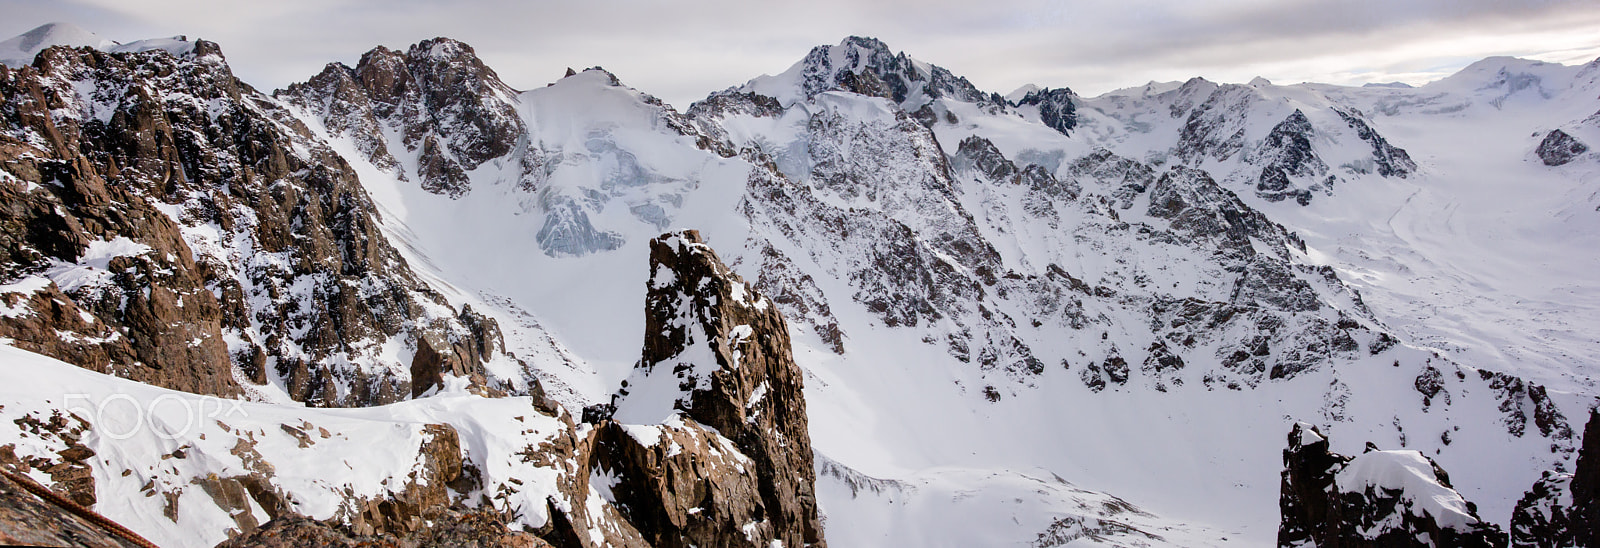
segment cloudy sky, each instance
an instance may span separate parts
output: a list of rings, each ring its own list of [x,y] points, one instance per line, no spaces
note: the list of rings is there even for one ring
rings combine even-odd
[[[568,67],[605,66],[627,83],[679,106],[760,74],[782,72],[815,45],[836,43],[850,34],[873,36],[914,57],[946,67],[988,91],[1007,92],[1025,83],[1071,88],[1089,96],[1132,85],[1200,76],[1220,82],[1244,82],[1257,75],[1281,84],[1311,81],[1345,84],[1396,81],[1423,84],[1486,56],[1509,55],[1574,64],[1600,58],[1600,2],[1589,0],[811,0],[778,4],[761,0],[592,0],[570,1],[513,0],[0,0],[0,40],[50,21],[68,21],[117,42],[181,34],[220,42],[237,75],[260,88],[273,89],[308,77],[332,60],[354,65],[360,54],[378,44],[397,49],[429,37],[446,36],[468,42],[511,85],[524,90],[551,82]]]

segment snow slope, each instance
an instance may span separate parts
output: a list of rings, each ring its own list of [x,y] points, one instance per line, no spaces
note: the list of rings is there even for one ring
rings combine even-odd
[[[109,52],[138,52],[154,50],[163,50],[178,56],[193,51],[193,43],[183,36],[141,40],[125,44],[105,39],[89,31],[70,23],[54,22],[45,24],[16,37],[0,42],[0,65],[16,68],[31,64],[38,53],[51,46],[88,47]]]
[[[95,452],[90,459],[99,500],[93,509],[162,546],[210,546],[227,539],[229,529],[237,529],[236,518],[209,498],[206,480],[265,474],[294,510],[315,519],[330,519],[352,512],[348,502],[365,497],[382,497],[401,489],[422,468],[418,449],[430,440],[425,424],[450,424],[460,433],[463,457],[484,472],[483,495],[498,494],[494,503],[523,508],[517,526],[541,527],[548,518],[545,499],[564,500],[556,485],[561,466],[529,463],[520,454],[568,431],[560,419],[539,413],[527,398],[488,399],[466,393],[464,378],[438,394],[413,401],[364,409],[326,409],[226,400],[166,390],[89,371],[46,357],[0,344],[0,397],[6,402],[0,414],[18,427],[0,429],[0,444],[14,444],[16,456],[55,459],[69,441],[44,429],[26,427],[29,420],[45,424],[60,415],[71,427],[84,429],[78,442]],[[246,496],[247,512],[260,524],[271,519],[256,500]],[[50,477],[34,470],[33,479],[50,486]],[[470,504],[479,493],[461,493]],[[597,499],[566,504],[605,504]]]

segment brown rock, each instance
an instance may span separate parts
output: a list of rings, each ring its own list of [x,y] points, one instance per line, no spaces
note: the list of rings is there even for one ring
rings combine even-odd
[[[752,470],[754,485],[747,485],[741,475],[667,458],[671,444],[647,448],[620,438],[616,427],[603,427],[594,462],[621,475],[623,488],[616,497],[630,519],[658,546],[766,546],[778,540],[786,546],[824,546],[814,491],[815,476],[803,394],[803,373],[793,360],[787,325],[775,306],[726,267],[695,230],[664,235],[652,240],[643,356],[630,382],[679,387],[680,392],[672,410],[682,413],[687,430],[704,424],[703,446],[714,447],[710,439],[725,436],[739,456],[750,459],[734,467]],[[707,500],[717,501],[720,520],[698,521],[684,517]],[[618,417],[633,417],[638,402],[629,400],[627,385],[613,398]],[[686,499],[679,489],[708,494],[700,500]],[[708,454],[695,454],[688,459],[711,460]],[[708,355],[716,363],[703,363]]]
[[[102,274],[92,283],[2,295],[0,301],[28,312],[0,317],[0,334],[20,347],[88,368],[167,388],[230,397],[244,393],[234,375],[258,383],[281,381],[295,399],[322,406],[372,405],[404,399],[413,391],[405,374],[371,373],[404,367],[353,367],[350,363],[383,359],[370,350],[386,340],[428,341],[456,373],[487,386],[481,362],[503,352],[497,327],[473,315],[434,317],[427,311],[446,301],[417,278],[381,232],[377,211],[348,164],[277,103],[235,79],[216,45],[199,40],[193,54],[115,53],[60,47],[43,51],[34,67],[0,71],[0,168],[10,175],[0,186],[0,282],[40,273],[54,261],[78,263],[92,243],[123,238],[150,249],[94,265]],[[191,249],[182,227],[206,224],[220,228],[220,249]],[[458,139],[442,143],[458,161],[494,153],[494,147]],[[509,122],[487,115],[477,127],[496,128]],[[275,254],[270,261],[237,260],[239,255]],[[327,81],[332,87],[360,88],[355,81]],[[476,80],[462,76],[457,87],[471,87]],[[244,341],[230,353],[226,338]],[[397,72],[393,87],[409,85]]]

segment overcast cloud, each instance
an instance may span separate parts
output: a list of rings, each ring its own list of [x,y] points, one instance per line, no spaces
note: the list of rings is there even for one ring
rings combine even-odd
[[[983,90],[1005,93],[1025,83],[1070,88],[1089,95],[1143,83],[1201,76],[1220,82],[1243,82],[1259,75],[1280,84],[1313,81],[1343,84],[1396,81],[1418,84],[1437,79],[1488,55],[1510,55],[1573,64],[1600,58],[1600,3],[1589,0],[1225,0],[1174,2],[1131,0],[898,0],[873,2],[822,0],[781,4],[748,0],[596,0],[574,1],[474,0],[450,2],[411,0],[0,0],[0,40],[52,21],[68,21],[117,42],[181,34],[219,42],[237,75],[261,89],[272,89],[306,79],[332,60],[352,65],[376,44],[398,49],[431,36],[448,36],[469,43],[513,88],[534,88],[552,81],[568,67],[605,66],[625,82],[683,108],[693,100],[761,74],[782,72],[815,45],[836,43],[849,34],[878,37],[894,49],[968,77]]]

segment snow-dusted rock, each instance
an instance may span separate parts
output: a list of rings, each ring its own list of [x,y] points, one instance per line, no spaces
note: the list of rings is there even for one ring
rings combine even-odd
[[[1556,129],[1549,132],[1539,144],[1536,153],[1546,166],[1558,166],[1566,164],[1589,150],[1588,146],[1562,130]]]
[[[497,74],[478,59],[470,46],[454,40],[437,38],[414,44],[403,53],[379,47],[364,54],[355,69],[335,62],[305,83],[296,84],[274,94],[320,117],[332,132],[352,138],[374,164],[396,171],[399,177],[415,177],[428,192],[457,197],[471,190],[467,173],[487,161],[504,156],[516,147],[526,130],[514,107],[516,92],[500,80]],[[398,136],[401,150],[389,150],[390,135]]]
[[[1462,498],[1451,486],[1448,476],[1433,460],[1416,451],[1372,451],[1353,457],[1333,453],[1319,428],[1298,422],[1288,434],[1288,446],[1283,453],[1284,465],[1280,501],[1282,520],[1278,536],[1278,546],[1366,546],[1479,547],[1506,546],[1507,540],[1500,528],[1479,518],[1475,505]]]
[[[367,405],[411,396],[410,363],[420,347],[435,349],[452,371],[492,385],[481,365],[490,360],[514,362],[500,347],[494,325],[454,311],[436,291],[418,280],[379,228],[378,211],[347,164],[276,102],[235,79],[216,44],[198,40],[187,46],[115,53],[60,47],[43,50],[34,66],[0,72],[1,167],[5,170],[6,238],[4,277],[21,282],[4,299],[18,311],[0,320],[0,333],[21,346],[138,380],[203,394],[290,399],[324,405]]]
[[[695,230],[664,234],[651,242],[644,351],[635,373],[624,382],[608,410],[614,419],[601,422],[592,469],[606,476],[612,498],[654,546],[824,546],[814,488],[815,478],[801,371],[793,360],[787,324],[774,304],[726,267]]]
[[[1534,547],[1600,546],[1600,419],[1600,412],[1592,410],[1584,433],[1583,444],[1572,472],[1548,470],[1518,502],[1513,512],[1510,525],[1511,546]]]

